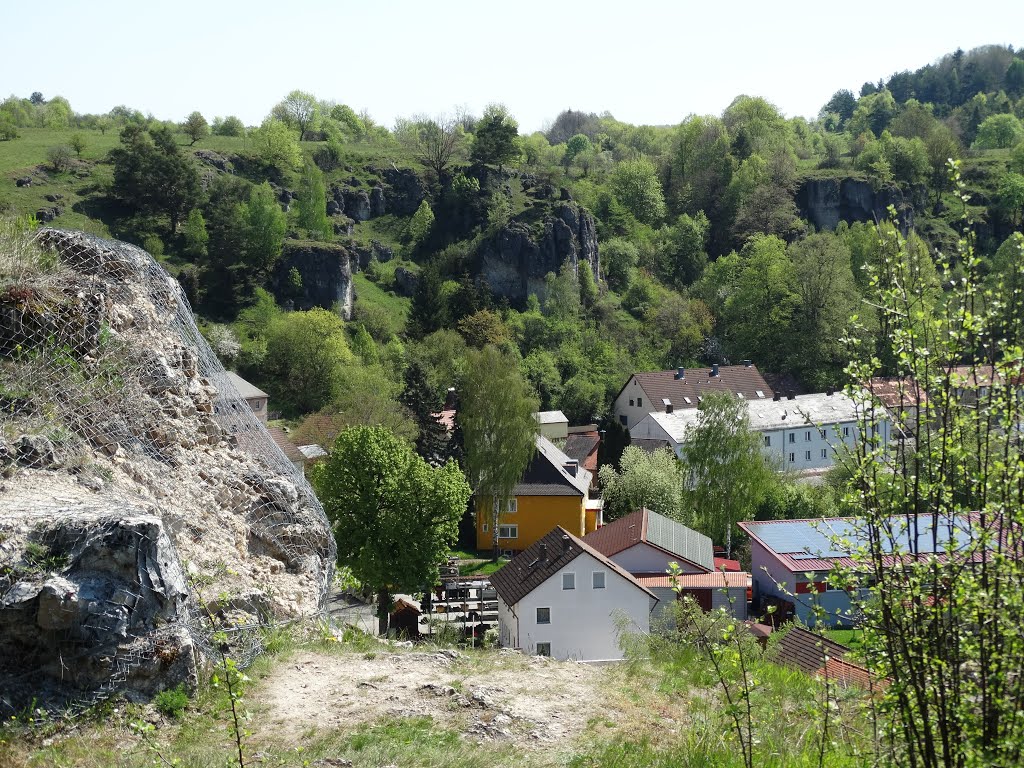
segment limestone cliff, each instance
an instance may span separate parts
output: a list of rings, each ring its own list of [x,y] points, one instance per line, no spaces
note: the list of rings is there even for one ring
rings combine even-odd
[[[333,310],[336,306],[344,319],[350,319],[354,300],[354,290],[352,278],[352,259],[348,251],[340,245],[317,242],[286,241],[272,278],[272,291],[279,302],[283,304],[290,302],[296,310],[308,310],[315,307]],[[293,285],[290,278],[293,268],[301,281],[298,286]]]
[[[847,223],[883,221],[889,218],[888,207],[896,208],[900,228],[905,232],[914,226],[915,209],[921,210],[926,202],[924,190],[916,188],[907,193],[892,184],[876,189],[867,181],[855,178],[805,179],[798,188],[796,200],[801,216],[809,221],[819,230],[834,230],[841,220]]]
[[[0,712],[16,711],[34,698],[49,705],[94,699],[112,691],[147,694],[182,679],[193,679],[215,627],[231,625],[232,653],[243,661],[259,648],[250,630],[267,621],[317,612],[325,600],[332,572],[334,542],[323,511],[311,490],[234,389],[196,327],[178,285],[140,248],[76,233],[46,229],[32,236],[0,232],[0,533]]]
[[[496,295],[522,301],[531,293],[544,297],[544,277],[550,272],[557,273],[566,262],[575,270],[581,260],[588,262],[596,275],[599,268],[599,254],[595,223],[591,214],[572,202],[562,202],[537,225],[532,226],[519,219],[514,219],[483,245],[480,252],[480,272]]]

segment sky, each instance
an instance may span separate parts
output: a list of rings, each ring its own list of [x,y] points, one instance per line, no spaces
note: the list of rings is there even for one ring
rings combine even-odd
[[[737,95],[763,96],[788,116],[813,117],[834,92],[844,87],[858,94],[861,84],[927,64],[956,49],[991,44],[1024,45],[1024,0],[913,0],[841,2],[834,0],[681,0],[612,2],[391,0],[267,2],[263,0],[174,0],[49,0],[44,7],[22,0],[0,0],[0,96],[63,95],[79,113],[103,113],[122,103],[161,119],[182,120],[195,109],[207,117],[237,115],[248,125],[257,125],[290,90],[297,89],[368,112],[377,122],[390,127],[396,117],[451,112],[459,106],[478,116],[491,101],[507,105],[525,134],[546,127],[564,108],[603,113],[634,124],[675,125],[691,114],[720,114]]]

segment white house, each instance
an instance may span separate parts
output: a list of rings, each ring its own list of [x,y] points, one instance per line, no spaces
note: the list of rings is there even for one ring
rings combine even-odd
[[[711,392],[726,392],[746,400],[772,399],[773,392],[754,365],[745,360],[742,365],[726,366],[713,365],[709,368],[679,368],[663,371],[636,373],[631,376],[615,398],[613,412],[620,423],[629,430],[649,413],[671,413],[689,409],[696,409],[705,395]]]
[[[750,427],[761,434],[763,455],[778,469],[804,473],[819,472],[833,467],[836,454],[845,448],[852,449],[856,445],[864,419],[857,404],[843,393],[816,393],[747,403]],[[687,433],[698,423],[699,411],[693,410],[649,414],[630,430],[631,438],[645,440],[665,440],[677,456],[681,456]],[[889,446],[891,423],[884,418],[867,428],[871,436],[877,436],[882,446]]]
[[[538,421],[540,434],[550,440],[565,440],[568,436],[568,418],[560,411],[544,411],[533,414]]]
[[[517,648],[528,654],[546,655],[565,660],[592,661],[621,659],[624,655],[618,641],[617,620],[624,619],[628,631],[649,632],[650,616],[659,598],[621,567],[561,527],[556,527],[492,575],[490,580],[498,596],[499,643],[502,647]]]

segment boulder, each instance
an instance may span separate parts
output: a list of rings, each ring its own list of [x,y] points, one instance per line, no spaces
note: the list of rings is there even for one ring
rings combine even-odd
[[[379,185],[371,188],[369,201],[370,209],[370,213],[372,217],[377,217],[383,215],[386,211],[386,203],[383,189]]]
[[[344,209],[348,216],[356,221],[366,221],[371,217],[370,199],[368,193],[364,190],[346,189],[343,191]]]
[[[214,151],[207,149],[199,149],[194,151],[194,156],[201,162],[219,171],[227,173],[233,170],[232,163],[224,156]]]
[[[418,275],[403,267],[396,267],[394,275],[394,284],[395,290],[399,295],[407,297],[412,297],[418,284]]]
[[[27,176],[18,178],[15,182],[17,187],[24,187],[31,186],[32,182],[32,178]]]
[[[393,167],[374,170],[382,178],[386,185],[387,209],[392,213],[398,216],[412,216],[426,197],[426,188],[422,180],[416,172],[410,169],[400,169]]]
[[[63,207],[56,204],[55,206],[38,209],[35,214],[37,220],[42,223],[46,223],[50,222],[63,213]]]
[[[51,468],[59,465],[59,458],[55,447],[50,439],[44,435],[38,434],[23,434],[15,442],[14,447],[19,465],[41,469]]]
[[[44,196],[44,199],[50,202],[56,203],[63,199],[63,195],[58,193],[49,193]]]
[[[342,207],[334,200],[332,199],[327,201],[326,208],[326,212],[328,216],[333,216],[340,215],[343,211]]]

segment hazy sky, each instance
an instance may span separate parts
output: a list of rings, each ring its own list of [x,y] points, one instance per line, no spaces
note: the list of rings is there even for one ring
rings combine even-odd
[[[890,1],[783,0],[625,1],[615,2],[390,0],[284,2],[197,0],[50,0],[42,5],[23,0],[0,0],[0,95],[64,95],[77,112],[104,112],[121,103],[165,119],[181,120],[196,108],[208,118],[236,114],[247,124],[257,124],[288,91],[297,88],[365,110],[388,127],[396,116],[449,111],[458,104],[478,114],[489,101],[503,102],[519,120],[523,133],[539,129],[565,108],[605,112],[630,123],[675,124],[691,113],[720,114],[737,94],[761,95],[787,114],[812,117],[839,87],[859,91],[861,84],[924,65],[953,50],[987,44],[1024,44],[1024,0]]]

